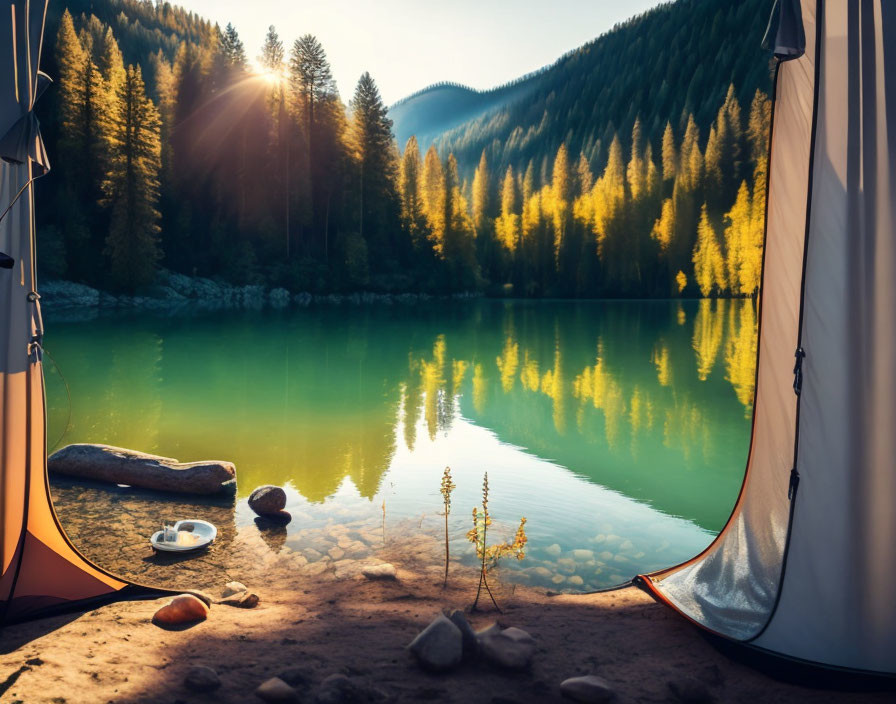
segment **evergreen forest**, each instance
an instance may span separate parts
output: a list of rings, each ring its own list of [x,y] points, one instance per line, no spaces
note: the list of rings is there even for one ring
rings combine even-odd
[[[38,184],[38,232],[43,276],[79,281],[106,290],[132,292],[151,286],[160,267],[187,274],[315,293],[357,291],[449,293],[468,292],[527,297],[598,297],[753,296],[758,292],[762,257],[772,65],[760,45],[769,7],[765,0],[676,0],[627,21],[547,67],[466,105],[447,131],[428,129],[427,98],[443,84],[419,92],[389,109],[368,72],[342,97],[333,79],[325,49],[314,35],[292,26],[289,39],[271,25],[258,57],[250,57],[235,26],[221,27],[161,0],[71,0],[50,10],[42,67],[55,82],[37,107],[54,170]],[[408,124],[421,129],[399,144]]]

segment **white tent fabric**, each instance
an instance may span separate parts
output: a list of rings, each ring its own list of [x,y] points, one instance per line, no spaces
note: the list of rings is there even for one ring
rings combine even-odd
[[[685,564],[641,578],[647,588],[696,623],[720,635],[799,660],[871,672],[896,673],[896,602],[891,581],[896,574],[896,313],[896,152],[890,142],[896,138],[896,6],[887,0],[801,0],[800,10],[807,40],[804,55],[785,48],[776,55],[794,59],[778,64],[772,129],[758,369],[751,449],[743,488],[729,523],[706,551]]]

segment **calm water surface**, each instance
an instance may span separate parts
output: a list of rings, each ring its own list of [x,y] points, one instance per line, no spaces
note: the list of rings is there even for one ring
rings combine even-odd
[[[756,313],[752,301],[618,302],[518,302],[480,301],[386,306],[326,306],[282,312],[227,312],[192,316],[132,315],[73,322],[49,315],[46,345],[70,385],[72,403],[53,364],[47,364],[50,443],[103,442],[176,457],[185,462],[216,457],[236,462],[241,500],[258,484],[273,483],[288,487],[291,536],[311,525],[364,520],[398,524],[416,517],[431,524],[441,508],[439,484],[443,467],[451,465],[456,485],[451,518],[458,553],[481,490],[483,472],[488,471],[496,537],[509,539],[519,518],[525,515],[530,542],[526,560],[508,566],[530,582],[576,589],[603,587],[681,561],[705,547],[727,519],[741,483],[748,445],[754,373]],[[254,528],[243,500],[237,506],[237,526]]]

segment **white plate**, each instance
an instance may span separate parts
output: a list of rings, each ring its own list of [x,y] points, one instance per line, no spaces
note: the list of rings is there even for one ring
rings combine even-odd
[[[189,545],[179,545],[175,543],[166,543],[161,540],[163,533],[162,531],[158,531],[153,534],[150,541],[151,545],[154,549],[168,552],[187,552],[197,550],[206,547],[216,538],[217,530],[214,525],[206,521],[195,519],[177,521],[174,525],[174,529],[177,531],[184,529],[189,525],[193,526],[190,534],[198,536],[199,540],[195,544]]]

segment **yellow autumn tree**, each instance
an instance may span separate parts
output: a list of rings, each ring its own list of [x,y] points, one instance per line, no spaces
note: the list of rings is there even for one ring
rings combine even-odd
[[[726,288],[725,264],[715,231],[710,222],[708,216],[705,202],[701,209],[701,213],[697,231],[697,240],[692,259],[694,266],[694,274],[696,282],[703,296],[708,297],[712,292],[722,292]]]
[[[483,150],[478,166],[475,170],[472,185],[472,222],[477,237],[485,233],[488,218],[490,183],[490,178],[485,150]]]
[[[446,194],[445,175],[443,167],[434,146],[430,146],[426,154],[423,167],[423,176],[420,186],[420,199],[423,207],[423,211],[435,251],[443,257],[446,223]]]
[[[750,229],[752,225],[750,195],[746,182],[741,182],[734,205],[724,216],[725,226],[724,235],[727,281],[732,294],[739,295],[752,293],[751,282],[742,280],[741,275],[744,271],[743,265],[746,254],[745,250],[750,238]]]
[[[504,176],[501,193],[501,212],[495,223],[495,229],[498,240],[507,251],[513,252],[517,249],[520,233],[520,217],[518,213],[517,192],[516,183],[512,167],[509,166]]]

